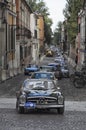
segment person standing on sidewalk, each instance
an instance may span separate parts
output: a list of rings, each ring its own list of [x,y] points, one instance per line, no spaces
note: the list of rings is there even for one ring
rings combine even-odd
[[[76,72],[78,61],[78,55],[76,55],[75,60],[75,64],[74,69]]]
[[[25,64],[24,59],[22,59],[22,71],[24,71],[24,68]]]

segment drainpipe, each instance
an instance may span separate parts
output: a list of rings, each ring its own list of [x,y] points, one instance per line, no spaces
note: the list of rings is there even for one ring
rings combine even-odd
[[[85,54],[84,63],[86,67],[86,6],[85,8]]]

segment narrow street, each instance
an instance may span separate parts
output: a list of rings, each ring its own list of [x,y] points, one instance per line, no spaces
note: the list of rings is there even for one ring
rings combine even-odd
[[[58,81],[59,84],[65,96],[65,110],[64,115],[62,115],[56,114],[56,111],[32,111],[25,114],[18,114],[16,111],[16,92],[23,81],[23,80],[27,78],[29,76],[25,76],[23,73],[19,75],[0,84],[0,130],[56,130],[58,127],[58,130],[85,130],[86,126],[86,100],[85,102],[86,96],[86,88],[84,88],[78,89],[74,87],[69,78],[65,78],[61,80]],[[44,58],[44,60],[40,63],[42,64],[53,61],[53,59],[52,58],[48,60],[46,59],[48,58]],[[71,70],[71,67],[70,68]]]

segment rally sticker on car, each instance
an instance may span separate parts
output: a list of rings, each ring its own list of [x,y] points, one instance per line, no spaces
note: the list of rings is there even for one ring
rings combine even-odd
[[[36,104],[35,104],[31,102],[27,102],[26,104],[25,102],[25,107],[28,108],[35,108]]]

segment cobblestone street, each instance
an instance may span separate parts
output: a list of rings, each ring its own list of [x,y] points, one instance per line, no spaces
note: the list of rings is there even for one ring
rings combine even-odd
[[[56,130],[58,127],[58,130],[85,130],[86,126],[86,88],[80,88],[82,89],[75,88],[69,78],[64,78],[58,81],[58,83],[60,86],[64,94],[65,98],[65,110],[64,115],[62,115],[56,114],[56,111],[49,111],[51,112],[42,111],[36,112],[38,111],[33,111],[25,114],[21,114],[21,115],[16,112],[16,91],[20,89],[21,84],[24,80],[25,79],[29,77],[27,75],[26,77],[23,73],[21,74],[16,76],[0,84],[0,130]],[[43,61],[43,62],[40,64],[47,63],[47,59],[45,57]],[[70,65],[69,68],[71,72],[72,70],[71,66]]]

